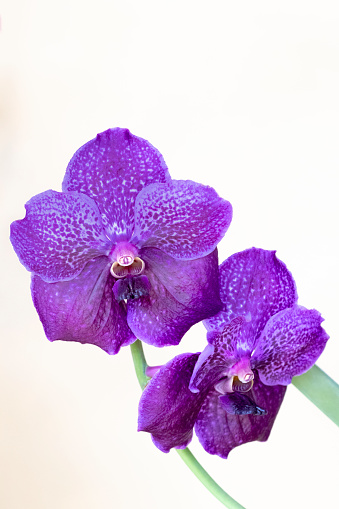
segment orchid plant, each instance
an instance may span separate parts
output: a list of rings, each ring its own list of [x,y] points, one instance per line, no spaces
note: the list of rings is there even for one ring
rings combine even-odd
[[[110,354],[117,354],[122,346],[131,345],[136,372],[143,391],[139,406],[139,430],[150,433],[156,446],[164,453],[175,447],[186,463],[215,496],[227,507],[242,507],[217,485],[187,449],[194,430],[204,449],[223,458],[235,447],[254,440],[267,441],[288,385],[292,382],[335,422],[339,424],[338,386],[314,365],[329,337],[321,325],[323,320],[317,310],[307,310],[297,303],[296,285],[291,274],[274,252],[254,248],[235,254],[218,266],[217,246],[229,227],[232,217],[232,206],[211,188],[191,181],[172,180],[162,156],[148,141],[133,135],[126,129],[114,128],[99,134],[76,152],[67,167],[61,192],[49,190],[34,197],[26,203],[26,217],[11,224],[11,241],[20,261],[32,274],[32,298],[48,339],[92,343]],[[146,364],[141,341],[157,347],[177,345],[190,327],[203,320],[207,330],[207,343],[203,352],[180,354],[163,366],[151,367]]]

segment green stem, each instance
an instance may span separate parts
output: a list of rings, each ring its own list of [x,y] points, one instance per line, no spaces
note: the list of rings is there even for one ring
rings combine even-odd
[[[130,345],[134,366],[135,370],[138,380],[140,386],[143,391],[150,379],[150,378],[146,376],[145,372],[147,367],[147,363],[145,357],[141,341],[137,340],[132,344]]]
[[[220,487],[199,463],[191,452],[188,448],[181,450],[176,448],[176,451],[190,469],[194,474],[201,482],[222,504],[229,509],[246,509],[237,502]]]
[[[188,448],[182,450],[176,449],[179,455],[194,474],[201,482],[223,505],[229,509],[246,509],[241,505],[239,504],[222,489],[212,478],[200,464]],[[147,367],[147,363],[145,357],[141,341],[139,339],[130,346],[135,369],[139,384],[143,391],[150,379],[145,373]]]
[[[339,426],[339,385],[318,367],[315,364],[309,371],[302,375],[292,378],[292,384],[297,388],[314,404],[338,426]]]

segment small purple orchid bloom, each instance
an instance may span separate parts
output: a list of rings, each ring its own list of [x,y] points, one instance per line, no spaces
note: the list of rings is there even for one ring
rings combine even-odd
[[[33,300],[49,340],[66,340],[94,344],[111,354],[117,353],[121,346],[131,344],[137,337],[158,347],[178,344],[184,334],[193,324],[218,312],[222,307],[216,282],[218,271],[217,246],[231,223],[232,211],[230,203],[220,198],[212,188],[194,182],[171,180],[163,157],[149,142],[133,135],[126,129],[115,128],[105,131],[79,149],[68,164],[61,192],[49,190],[34,197],[26,204],[26,217],[11,225],[11,241],[20,261],[32,274],[32,292]]]
[[[275,252],[253,248],[231,256],[220,267],[220,285],[223,308],[219,313],[205,321],[208,343],[203,353],[179,355],[161,368],[150,381],[141,398],[139,408],[139,430],[150,432],[155,445],[165,453],[172,448],[185,448],[191,441],[194,429],[206,452],[225,458],[234,447],[255,440],[263,441],[267,440],[286,391],[286,387],[294,376],[304,373],[313,365],[325,347],[328,336],[320,324],[323,320],[317,310],[308,310],[298,305],[296,288],[292,276],[283,263],[277,259]]]

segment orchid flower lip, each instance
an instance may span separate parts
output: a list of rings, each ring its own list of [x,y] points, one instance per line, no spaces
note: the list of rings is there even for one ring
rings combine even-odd
[[[110,272],[113,277],[119,279],[124,278],[128,276],[137,276],[141,275],[144,271],[145,267],[145,263],[140,257],[135,257],[131,263],[127,265],[122,264],[117,261],[113,263],[110,269]]]
[[[218,381],[214,386],[214,388],[219,394],[224,395],[228,393],[238,392],[242,393],[250,391],[252,389],[254,382],[254,378],[248,382],[241,382],[238,376],[234,376],[228,377],[226,376]]]
[[[127,276],[137,276],[141,275],[144,271],[145,267],[145,262],[141,258],[137,256],[138,252],[137,248],[131,243],[127,241],[122,240],[115,245],[111,252],[109,256],[110,260],[113,262],[110,269],[110,273],[114,278],[119,279],[123,278]]]
[[[249,380],[251,381],[245,382],[241,382],[237,376],[234,376],[232,382],[232,388],[233,392],[238,392],[242,393],[250,391],[252,388],[254,383],[254,379]]]

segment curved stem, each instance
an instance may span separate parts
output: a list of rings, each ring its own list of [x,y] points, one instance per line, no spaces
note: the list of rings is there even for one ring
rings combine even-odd
[[[339,385],[318,367],[315,364],[311,369],[302,375],[292,378],[292,384],[297,388],[314,404],[338,426],[339,426]]]
[[[176,451],[190,469],[194,474],[201,482],[222,504],[229,509],[246,509],[236,501],[221,488],[206,471],[200,464],[188,448],[181,450],[176,448]]]
[[[146,361],[141,340],[137,340],[132,344],[130,345],[134,366],[135,370],[138,380],[140,386],[143,391],[150,379],[150,378],[146,376],[145,372],[148,365]]]
[[[222,489],[212,478],[200,464],[188,448],[182,450],[176,449],[179,455],[194,474],[201,482],[223,505],[229,509],[246,509],[241,505],[239,504]],[[143,391],[150,379],[145,373],[148,366],[145,357],[141,341],[139,339],[130,346],[135,369],[139,384]]]

